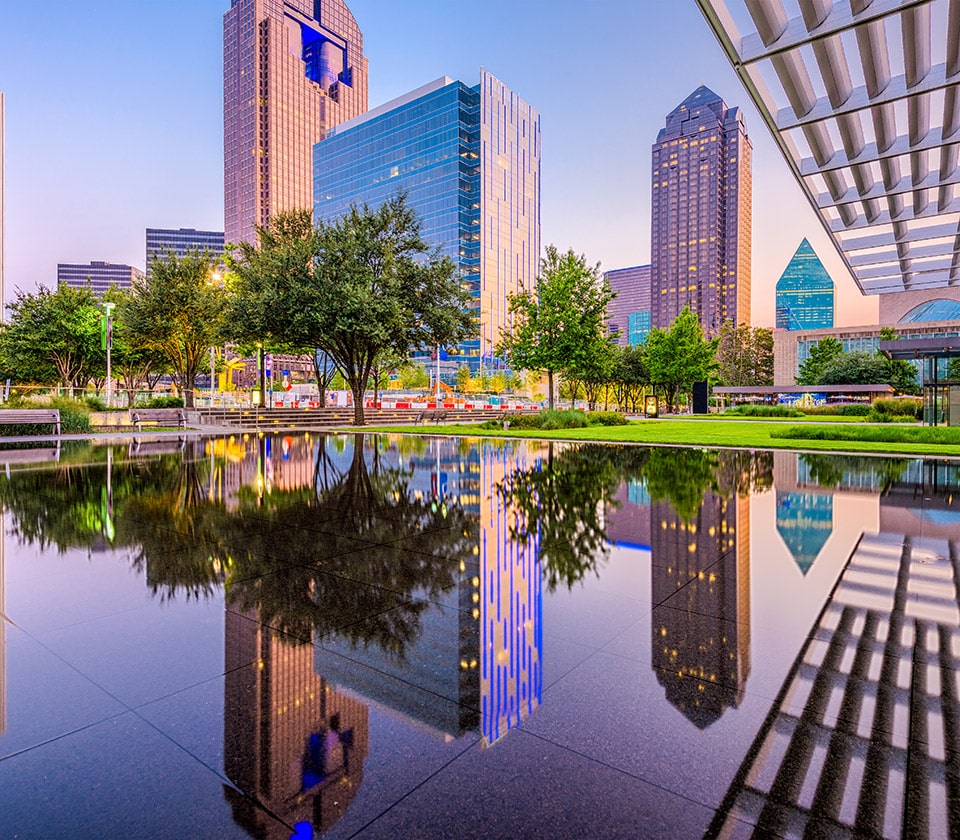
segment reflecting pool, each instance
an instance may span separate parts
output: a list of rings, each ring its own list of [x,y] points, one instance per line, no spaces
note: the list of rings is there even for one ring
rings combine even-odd
[[[960,462],[391,436],[281,435],[138,440],[126,445],[65,444],[62,449],[0,451],[0,838],[459,838],[938,837],[960,836]]]

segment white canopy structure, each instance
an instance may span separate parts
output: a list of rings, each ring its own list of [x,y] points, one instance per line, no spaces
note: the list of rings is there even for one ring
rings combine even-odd
[[[869,295],[960,285],[960,0],[729,0],[696,0],[795,174],[862,291]]]

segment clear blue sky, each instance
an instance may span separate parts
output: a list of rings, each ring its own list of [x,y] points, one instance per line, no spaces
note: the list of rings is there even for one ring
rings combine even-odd
[[[572,248],[609,270],[650,261],[650,147],[667,114],[702,82],[745,111],[754,153],[753,323],[773,326],[775,282],[803,237],[808,237],[838,284],[838,324],[875,323],[876,299],[862,297],[845,270],[692,0],[487,0],[482,5],[423,0],[348,0],[363,32],[370,69],[370,105],[375,106],[445,74],[473,85],[483,65],[540,111],[543,131],[542,212],[543,242]],[[222,230],[222,15],[230,0],[164,0],[160,2],[49,0],[6,4],[0,34],[0,90],[7,94],[7,293],[56,284],[56,263],[100,260],[144,266],[145,227],[188,227]]]

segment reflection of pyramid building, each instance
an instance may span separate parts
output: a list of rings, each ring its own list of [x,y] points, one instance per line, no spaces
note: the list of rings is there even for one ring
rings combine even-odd
[[[747,823],[756,826],[755,836],[858,837],[957,837],[960,830],[956,806],[960,792],[960,769],[955,748],[960,741],[960,702],[957,689],[960,654],[960,530],[928,533],[921,513],[928,508],[960,514],[959,474],[955,466],[951,487],[920,481],[911,488],[899,486],[890,520],[915,523],[922,533],[882,531],[876,535],[864,534],[849,559],[841,577],[798,656],[705,836],[711,838],[733,836]]]
[[[652,631],[652,659],[659,683],[664,686],[667,699],[701,730],[718,720],[729,704],[739,705],[750,670],[749,498],[725,498],[708,491],[695,519],[685,523],[668,502],[655,502],[652,507],[652,601],[655,606],[670,598],[669,608],[655,610]],[[729,691],[704,691],[708,685],[720,685]]]
[[[364,761],[368,753],[368,711],[365,705],[336,691],[313,669],[313,648],[309,645],[290,645],[259,624],[255,615],[245,617],[228,610],[225,616],[224,771],[238,788],[290,825],[307,822],[322,834],[342,816],[362,784]],[[260,820],[262,813],[228,786],[224,791],[234,810],[234,819],[257,837],[266,840],[289,840],[289,828],[278,832],[275,820],[265,827]]]
[[[776,528],[802,573],[806,575],[833,531],[833,499],[831,495],[812,493],[783,492],[778,490],[776,494]]]

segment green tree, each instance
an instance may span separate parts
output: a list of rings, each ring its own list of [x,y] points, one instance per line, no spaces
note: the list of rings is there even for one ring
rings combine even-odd
[[[401,366],[398,373],[401,385],[404,389],[412,389],[425,388],[430,385],[431,379],[424,365],[419,363],[412,363],[408,362]]]
[[[226,320],[231,338],[246,345],[267,348],[275,351],[310,356],[322,405],[325,405],[326,391],[333,383],[337,368],[323,349],[318,349],[308,321],[293,322],[291,314],[311,305],[316,292],[317,241],[311,210],[292,210],[275,215],[267,226],[257,228],[257,244],[242,242],[231,247],[226,257],[230,295]],[[305,332],[297,332],[298,324]]]
[[[815,385],[870,384],[884,383],[888,376],[887,360],[877,354],[859,351],[848,353],[842,353],[826,363],[821,372]]]
[[[596,334],[591,343],[567,372],[567,376],[581,383],[588,406],[588,410],[595,410],[601,394],[612,381],[616,367],[618,357],[617,350],[610,340],[608,336]]]
[[[719,331],[717,347],[718,377],[721,384],[729,386],[773,385],[773,331],[765,328],[752,328],[744,323],[735,328],[730,320],[726,320]]]
[[[205,251],[195,249],[180,257],[171,252],[151,260],[149,273],[145,278],[134,281],[130,300],[121,310],[121,327],[126,331],[131,346],[154,351],[162,355],[170,367],[174,380],[182,391],[186,408],[194,405],[195,380],[198,372],[208,364],[210,348],[220,342],[222,320],[226,302],[226,293],[220,284],[214,281],[219,259]]]
[[[9,306],[10,317],[2,332],[3,365],[18,381],[30,381],[40,384],[54,384],[58,382],[72,394],[75,386],[84,384],[104,362],[105,354],[101,347],[100,317],[103,311],[90,289],[71,287],[63,284],[53,291],[41,285],[34,295],[17,290],[16,298]]]
[[[706,339],[697,317],[688,307],[684,307],[668,330],[656,329],[652,330],[644,347],[644,359],[652,385],[660,390],[665,400],[667,413],[676,405],[678,395],[691,392],[694,383],[708,379],[715,365],[715,342]]]
[[[892,386],[897,392],[905,394],[918,394],[920,389],[917,380],[917,367],[906,359],[888,359],[878,348],[877,355],[884,359],[886,368],[886,375],[883,381]],[[886,326],[881,328],[879,337],[881,341],[894,341],[899,339],[899,335],[894,327]]]
[[[476,331],[468,293],[463,288],[452,261],[431,251],[421,235],[419,221],[403,195],[398,195],[374,210],[367,206],[354,207],[334,222],[319,225],[314,237],[316,259],[309,288],[297,289],[297,306],[281,300],[290,323],[288,331],[282,332],[301,344],[312,344],[325,350],[344,376],[354,396],[355,424],[364,425],[364,391],[377,355],[389,350],[405,355],[415,349],[456,344]]]
[[[637,346],[627,345],[616,348],[615,353],[614,367],[611,378],[615,400],[622,411],[637,411],[637,406],[650,382],[649,373],[646,368],[644,348]]]
[[[548,379],[548,405],[554,407],[554,379],[557,374],[584,364],[596,345],[597,337],[604,331],[607,304],[615,297],[600,272],[599,265],[588,267],[585,257],[569,250],[563,255],[551,244],[543,257],[535,289],[510,296],[509,309],[512,327],[500,336],[497,353],[509,359],[512,368],[546,372]]]
[[[464,364],[458,368],[455,377],[455,383],[457,391],[464,394],[470,392],[472,383],[472,378],[470,369],[468,365]]]
[[[822,372],[828,363],[844,352],[842,343],[838,339],[831,337],[825,337],[810,347],[807,359],[800,365],[796,379],[796,385],[814,385],[821,384],[820,379]]]
[[[508,386],[507,376],[501,372],[493,373],[489,378],[488,385],[490,391],[494,394],[499,396]]]
[[[112,374],[122,383],[127,396],[127,405],[132,407],[137,392],[144,387],[149,388],[151,376],[163,371],[165,359],[163,355],[156,350],[142,344],[122,326],[126,318],[124,311],[130,303],[132,296],[128,290],[111,288],[105,295],[105,299],[117,305],[114,314],[114,323],[121,328],[114,328],[111,355]]]

